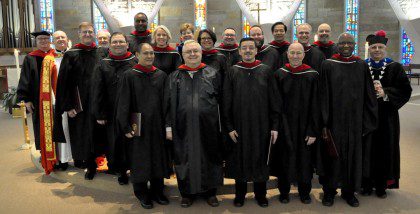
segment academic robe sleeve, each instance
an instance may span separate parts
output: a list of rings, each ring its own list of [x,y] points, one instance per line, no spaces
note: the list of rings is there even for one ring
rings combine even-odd
[[[392,85],[388,87],[384,87],[383,89],[385,93],[388,97],[389,101],[395,109],[399,109],[408,102],[411,96],[412,90],[410,83],[403,68],[401,64],[397,63],[393,63],[397,65],[391,70],[396,73],[395,74],[394,80]]]
[[[172,129],[173,120],[171,107],[172,103],[173,87],[176,87],[176,84],[174,82],[174,75],[176,71],[169,75],[166,81],[164,92],[164,103],[165,123],[165,128],[169,128]]]
[[[103,67],[101,62],[96,68],[95,68],[93,76],[93,84],[94,82],[93,89],[93,104],[92,102],[93,110],[93,115],[94,113],[96,119],[99,120],[105,120],[107,119],[105,109],[105,96],[106,98],[105,82],[103,73]]]
[[[225,127],[228,134],[229,133],[235,130],[233,122],[233,75],[234,69],[232,66],[231,72],[228,72],[225,77],[223,88],[223,111]]]
[[[373,83],[368,66],[365,62],[364,65],[364,69],[365,75],[364,82],[365,80],[364,89],[365,93],[364,94],[363,117],[363,136],[365,136],[373,131],[377,128],[378,124],[378,104],[375,92]]]
[[[116,116],[116,120],[119,126],[122,130],[124,134],[131,133],[129,132],[133,131],[130,125],[130,117],[131,97],[132,97],[131,93],[130,80],[130,76],[128,72],[124,74],[121,85],[120,92],[117,105]]]
[[[307,133],[306,136],[314,137],[318,137],[320,134],[320,128],[321,130],[320,123],[320,119],[321,121],[320,115],[319,94],[319,76],[318,74],[314,76],[314,78],[311,90],[311,103],[309,111],[309,116],[308,120],[309,120],[307,129]]]
[[[34,102],[33,91],[35,90],[34,85],[35,81],[33,72],[31,69],[31,62],[30,57],[26,56],[23,62],[19,81],[17,89],[17,102],[23,101],[26,102]]]
[[[269,77],[268,78],[268,90],[269,96],[268,94],[269,99],[270,113],[270,118],[271,130],[274,131],[278,131],[279,129],[279,125],[280,107],[281,105],[278,98],[280,97],[277,85],[276,85],[274,77],[274,72],[270,71],[271,72],[268,72]]]

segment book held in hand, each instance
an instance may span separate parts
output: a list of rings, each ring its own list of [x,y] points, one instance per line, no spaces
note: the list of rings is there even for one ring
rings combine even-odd
[[[141,113],[132,113],[131,116],[130,121],[131,127],[134,133],[134,136],[138,136],[137,137],[141,136]]]
[[[79,86],[76,86],[75,95],[75,105],[76,103],[75,109],[76,113],[79,113],[83,111],[83,108],[81,100],[80,93],[78,87]]]

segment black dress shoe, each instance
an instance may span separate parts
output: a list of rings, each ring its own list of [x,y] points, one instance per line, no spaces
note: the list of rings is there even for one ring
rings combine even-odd
[[[353,207],[359,207],[359,202],[357,198],[352,194],[350,195],[341,195],[341,196],[347,203],[348,204]]]
[[[118,179],[118,183],[121,185],[127,185],[129,180],[128,176],[126,175],[128,174],[123,174],[119,176]]]
[[[96,170],[87,170],[86,174],[85,175],[85,180],[93,180],[94,177],[96,173]]]
[[[182,198],[181,203],[181,207],[186,208],[187,208],[191,206],[193,202],[193,199],[189,198]]]
[[[83,169],[84,167],[83,161],[81,160],[74,160],[74,166],[77,168]]]
[[[387,194],[385,190],[376,190],[376,193],[377,197],[382,198],[382,199],[387,198]]]
[[[145,209],[152,209],[153,207],[153,203],[150,196],[147,194],[141,194],[140,192],[136,191],[134,191],[134,193],[136,197],[140,202],[141,206]]]
[[[373,190],[371,189],[373,188],[364,188],[361,193],[362,196],[370,196],[371,195]]]
[[[302,195],[304,196],[300,196],[300,199],[302,203],[306,204],[310,204],[311,203],[311,199],[310,195]]]
[[[279,199],[280,202],[284,204],[286,204],[290,202],[290,199],[289,194],[280,194]]]
[[[62,171],[66,171],[68,167],[68,163],[67,162],[65,163],[61,163],[59,164]]]
[[[268,207],[268,201],[266,197],[257,197],[255,198],[257,202],[257,204],[261,207]]]
[[[215,207],[219,206],[219,202],[216,196],[212,196],[208,198],[207,197],[207,202],[211,207]]]
[[[168,205],[169,203],[169,201],[167,197],[162,193],[157,193],[159,194],[155,193],[157,194],[152,194],[152,200],[157,202],[158,204],[163,205]]]
[[[245,198],[243,197],[235,197],[233,202],[235,207],[242,207],[244,204]]]
[[[332,205],[333,207],[334,201],[334,197],[333,195],[325,194],[324,195],[324,196],[322,200],[322,204],[325,206],[331,207]]]

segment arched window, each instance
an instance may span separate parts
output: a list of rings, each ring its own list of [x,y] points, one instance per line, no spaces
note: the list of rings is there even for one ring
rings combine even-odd
[[[402,47],[401,54],[401,63],[404,65],[409,65],[411,61],[411,60],[415,53],[414,46],[413,46],[411,41],[406,32],[404,29],[401,29],[402,34],[401,41],[401,49]]]

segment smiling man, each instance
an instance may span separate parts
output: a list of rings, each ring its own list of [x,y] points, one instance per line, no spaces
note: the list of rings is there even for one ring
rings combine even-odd
[[[148,27],[148,18],[146,14],[142,12],[138,12],[134,17],[134,26],[135,30],[131,32],[131,33],[128,38],[129,44],[129,51],[133,53],[134,54],[138,48],[137,48],[139,44],[144,43],[148,43],[150,44],[152,40],[151,31],[147,29]]]
[[[333,54],[336,54],[337,52],[337,48],[336,44],[332,41],[330,40],[331,34],[331,26],[326,23],[322,23],[324,24],[319,25],[317,33],[318,37],[318,41],[315,41],[314,44],[315,45],[322,51],[327,59],[331,58]]]
[[[274,39],[270,44],[273,47],[278,51],[279,57],[279,66],[282,67],[286,62],[287,55],[285,54],[287,51],[290,44],[289,42],[285,40],[285,36],[287,32],[287,26],[282,22],[277,22],[272,25],[271,29]]]
[[[353,36],[347,32],[340,35],[338,45],[338,54],[333,55],[331,59],[327,59],[322,65],[322,69],[320,79],[320,85],[322,122],[321,126],[323,127],[322,136],[323,140],[328,142],[330,139],[327,133],[331,132],[338,155],[328,155],[327,148],[323,147],[323,161],[325,172],[318,172],[323,175],[322,182],[324,194],[322,201],[324,206],[332,206],[334,202],[334,198],[337,193],[336,190],[341,183],[341,197],[346,200],[349,205],[355,207],[359,206],[359,202],[354,193],[360,190],[362,178],[362,168],[363,164],[362,155],[363,139],[377,128],[378,113],[377,102],[372,81],[367,63],[352,54],[355,47],[355,41]]]
[[[255,58],[265,65],[269,66],[272,71],[273,72],[279,68],[280,67],[279,62],[280,64],[280,57],[277,51],[270,45],[264,45],[264,33],[260,25],[255,25],[250,28],[250,37],[254,39],[256,43],[257,51]]]
[[[229,67],[236,64],[236,63],[240,61],[240,57],[238,49],[237,39],[236,32],[233,28],[226,28],[224,32],[223,33],[223,41],[216,49],[221,53],[227,58],[227,66]]]

